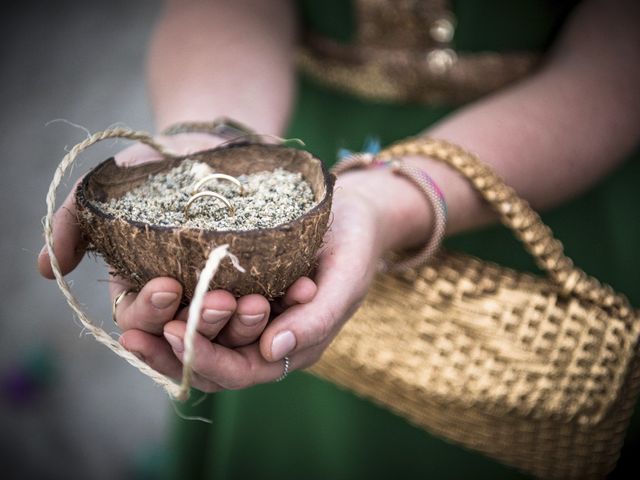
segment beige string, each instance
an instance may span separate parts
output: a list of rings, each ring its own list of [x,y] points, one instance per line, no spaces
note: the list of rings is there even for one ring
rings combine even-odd
[[[69,284],[65,281],[56,255],[53,231],[53,220],[56,204],[55,196],[65,174],[77,159],[78,155],[89,147],[103,140],[113,138],[123,138],[138,141],[150,146],[166,157],[176,157],[177,155],[156,142],[150,134],[119,127],[95,133],[82,142],[74,146],[62,160],[56,169],[46,197],[47,212],[44,223],[45,240],[51,265],[57,284],[72,310],[76,313],[82,324],[97,340],[165,389],[172,398],[182,401],[188,399],[193,357],[193,342],[203,298],[210,282],[216,272],[220,262],[225,256],[229,256],[235,267],[242,271],[235,256],[228,252],[228,246],[224,245],[211,251],[206,265],[196,287],[196,294],[190,308],[185,339],[185,351],[182,381],[179,386],[170,378],[157,372],[124,348],[120,343],[91,321],[71,292]]]
[[[210,253],[207,261],[200,275],[190,304],[188,317],[184,340],[183,371],[182,380],[177,398],[180,400],[186,400],[188,396],[194,358],[194,343],[197,326],[200,318],[203,305],[204,297],[209,288],[210,283],[218,269],[220,263],[225,257],[229,257],[235,268],[244,273],[245,269],[240,266],[237,257],[228,251],[228,245],[226,244],[213,249]]]

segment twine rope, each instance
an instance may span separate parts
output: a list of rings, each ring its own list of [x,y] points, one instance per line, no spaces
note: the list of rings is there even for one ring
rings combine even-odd
[[[189,309],[187,324],[184,339],[183,374],[178,395],[178,399],[182,400],[188,398],[188,395],[192,373],[192,366],[195,358],[194,345],[196,331],[201,315],[205,295],[209,289],[209,285],[218,270],[220,263],[225,257],[229,257],[234,267],[244,274],[246,270],[241,266],[236,256],[228,251],[229,246],[226,244],[211,250],[205,265],[200,274]]]
[[[215,275],[222,260],[226,257],[230,258],[235,268],[244,272],[236,257],[228,251],[228,245],[219,246],[211,251],[206,264],[199,278],[190,308],[184,342],[185,346],[182,380],[179,386],[172,379],[154,370],[136,356],[125,349],[120,343],[91,321],[71,291],[71,287],[62,274],[59,262],[55,254],[55,245],[53,231],[53,219],[56,206],[56,194],[64,176],[84,150],[101,141],[114,138],[122,138],[141,142],[153,148],[164,156],[170,158],[178,156],[155,141],[150,134],[129,129],[118,127],[95,133],[72,148],[64,157],[56,169],[46,197],[47,212],[44,222],[45,241],[52,269],[57,284],[69,305],[78,317],[82,324],[97,340],[165,389],[171,398],[181,401],[188,400],[194,354],[193,345],[203,299],[211,280]]]

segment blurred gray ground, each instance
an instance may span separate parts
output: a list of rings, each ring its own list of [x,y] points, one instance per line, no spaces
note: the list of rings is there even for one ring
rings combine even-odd
[[[84,138],[86,133],[62,123],[45,124],[60,117],[82,125],[94,132],[119,122],[138,129],[150,129],[151,123],[144,85],[144,51],[160,5],[158,1],[27,1],[2,8],[0,36],[0,123],[0,151],[3,157],[0,173],[0,196],[3,233],[0,237],[1,278],[0,327],[0,375],[3,381],[0,402],[0,474],[1,478],[40,479],[106,479],[139,477],[153,460],[150,456],[162,448],[171,414],[165,394],[150,381],[83,332],[53,281],[42,280],[35,270],[35,258],[42,245],[41,220],[45,212],[44,197],[54,169],[67,149]],[[92,317],[103,322],[107,332],[114,332],[106,290],[104,266],[86,258],[76,273],[71,276],[76,296],[88,307]],[[113,143],[93,149],[74,172],[68,185],[91,166],[125,146]]]

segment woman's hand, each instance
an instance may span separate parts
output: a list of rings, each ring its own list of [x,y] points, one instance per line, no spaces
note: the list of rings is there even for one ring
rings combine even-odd
[[[365,295],[376,268],[376,260],[380,253],[377,218],[374,211],[360,195],[340,189],[336,192],[333,213],[333,220],[326,244],[320,254],[315,283],[304,277],[295,282],[281,301],[284,311],[267,326],[270,311],[268,301],[259,295],[250,295],[235,301],[228,292],[219,290],[206,293],[204,311],[219,312],[220,322],[203,327],[204,323],[201,319],[194,345],[195,352],[193,386],[207,392],[248,387],[255,384],[273,381],[282,374],[283,364],[279,360],[295,351],[290,357],[290,370],[308,367],[320,358],[322,353],[342,325],[356,309]],[[118,310],[118,322],[125,331],[120,340],[126,349],[135,353],[156,370],[177,379],[181,374],[187,314],[186,309],[178,313],[174,321],[168,321],[176,308],[167,308],[166,315],[151,314],[151,307],[135,306],[140,299],[147,305],[160,287],[167,289],[166,279],[154,279],[145,286],[135,300],[125,297]],[[158,336],[161,331],[165,339]]]
[[[207,338],[215,338],[223,345],[238,346],[254,342],[264,330],[270,314],[270,304],[260,295],[250,295],[236,300],[229,292],[217,291],[208,293],[199,332]],[[181,284],[171,278],[156,278],[146,284],[140,292],[127,295],[118,303],[116,317],[123,331],[138,330],[157,337],[162,334],[163,326],[169,321],[177,318],[186,320],[187,310],[177,311],[182,294]],[[64,275],[74,269],[83,257],[85,246],[82,241],[76,217],[75,187],[54,217],[54,231],[56,255]],[[158,141],[174,152],[183,155],[216,147],[223,140],[207,134],[191,133],[159,138]],[[161,159],[161,155],[150,147],[139,143],[117,154],[116,161],[119,165],[133,165]],[[300,279],[290,290],[282,302],[291,304],[309,300],[315,292],[315,285],[308,279]],[[38,259],[39,270],[44,277],[54,279],[47,250],[43,248]],[[122,278],[111,277],[110,292],[112,300],[132,286]],[[136,343],[132,340],[134,348]]]
[[[386,171],[359,171],[346,174],[336,182],[331,225],[318,259],[315,282],[303,276],[293,284],[279,302],[271,304],[261,295],[249,295],[236,300],[229,292],[218,290],[206,293],[196,337],[193,386],[207,392],[243,388],[277,379],[283,372],[282,358],[290,356],[290,370],[306,368],[316,362],[343,325],[357,309],[369,288],[382,253],[387,249],[409,247],[423,242],[430,223],[429,208],[415,187]],[[117,306],[116,318],[123,333],[119,341],[125,348],[141,358],[156,370],[176,379],[181,376],[187,308],[179,309],[182,292],[180,284],[172,278],[161,277],[151,280],[138,293],[126,295]],[[56,214],[54,225],[57,253],[64,273],[71,271],[82,258],[84,247],[81,243],[72,193]],[[167,147],[182,153],[214,147],[218,140],[205,135],[189,135],[170,137]],[[115,160],[121,164],[134,164],[158,159],[159,155],[148,147],[138,145],[122,152]],[[110,285],[111,299],[131,287],[123,279],[114,278]],[[39,258],[40,271],[47,278],[53,277],[45,249]]]
[[[386,172],[357,172],[346,176],[337,183],[334,199],[332,224],[326,238],[326,244],[319,255],[315,283],[303,277],[290,287],[282,302],[285,310],[264,328],[269,313],[267,300],[254,294],[236,302],[224,291],[209,292],[205,298],[205,310],[224,311],[232,319],[221,321],[219,330],[203,332],[202,321],[194,345],[195,352],[193,385],[200,390],[211,392],[227,389],[238,389],[276,380],[283,372],[282,357],[290,356],[290,371],[307,367],[316,362],[343,325],[356,310],[366,294],[374,275],[380,255],[387,247],[406,246],[423,239],[418,235],[411,240],[401,239],[429,221],[427,205],[413,205],[411,210],[417,217],[426,213],[425,218],[407,222],[401,202],[391,203],[388,197],[400,197],[426,204],[412,186]],[[186,311],[182,311],[174,321],[140,325],[139,317],[129,325],[126,313],[118,314],[126,330],[120,339],[124,347],[142,357],[152,368],[174,378],[180,378],[186,326]],[[256,326],[241,325],[240,317],[245,313],[257,316],[265,313]],[[155,335],[162,331],[167,342]],[[139,295],[148,296],[144,290]]]

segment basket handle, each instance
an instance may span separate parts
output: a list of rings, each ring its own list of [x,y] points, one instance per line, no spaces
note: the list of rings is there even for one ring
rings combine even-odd
[[[384,159],[414,155],[420,155],[435,159],[453,168],[468,180],[476,190],[491,206],[499,215],[502,223],[509,228],[533,257],[537,264],[561,290],[562,294],[566,296],[572,294],[616,313],[623,319],[631,314],[632,310],[626,297],[614,291],[609,285],[603,284],[575,266],[570,258],[565,255],[562,243],[554,237],[550,228],[543,223],[539,215],[522,198],[485,164],[474,155],[453,144],[442,140],[423,137],[400,141],[381,151],[377,157]]]

